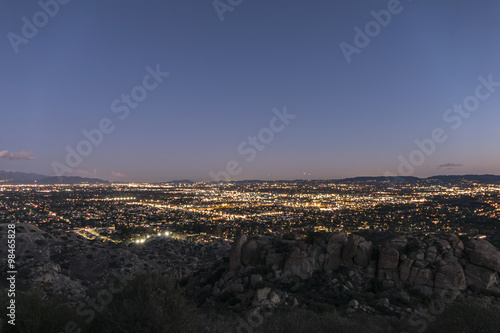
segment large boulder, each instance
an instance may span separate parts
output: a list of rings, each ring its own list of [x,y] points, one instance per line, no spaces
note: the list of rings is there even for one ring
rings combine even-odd
[[[433,271],[432,270],[428,268],[423,268],[425,269],[419,269],[418,273],[416,275],[413,285],[415,288],[419,290],[426,295],[430,296],[433,293],[434,281]]]
[[[256,261],[259,257],[259,244],[254,240],[249,240],[242,246],[241,253],[241,261],[243,265],[248,265]]]
[[[344,246],[347,242],[347,236],[344,231],[343,232],[335,233],[331,235],[327,245],[326,254],[326,258],[324,266],[324,271],[337,270],[341,266],[342,262],[342,250]]]
[[[407,258],[400,263],[399,268],[400,274],[400,278],[402,282],[406,282],[409,278],[410,276],[412,266],[414,262],[414,260]]]
[[[470,262],[475,265],[484,267],[497,272],[500,272],[500,251],[493,246],[492,244],[485,240],[471,240],[467,242],[465,250]]]
[[[366,273],[368,278],[375,278],[377,271],[377,261],[375,260],[371,260],[368,265],[366,269]]]
[[[398,265],[399,259],[399,252],[395,249],[393,248],[383,247],[380,252],[379,261],[379,269],[396,269]]]
[[[342,259],[343,263],[347,266],[352,266],[353,264],[353,258],[360,242],[365,241],[363,237],[356,235],[351,234],[348,239],[347,243],[346,244],[342,250]]]
[[[229,256],[229,269],[233,271],[237,270],[240,267],[241,263],[241,251],[243,244],[245,244],[247,240],[247,236],[244,234],[242,234],[237,237],[232,245]]]
[[[410,270],[409,276],[407,280],[407,282],[409,285],[413,285],[415,281],[417,276],[420,269],[420,268],[415,265],[413,265]]]
[[[457,235],[453,234],[449,234],[447,238],[448,242],[450,243],[453,248],[457,248],[457,247],[462,249],[463,251],[463,244]]]
[[[289,256],[286,261],[284,267],[283,271],[283,275],[285,278],[297,276],[303,279],[307,279],[311,277],[313,272],[313,268],[305,253],[301,251],[298,247],[293,247],[290,252]]]
[[[437,289],[462,290],[466,289],[466,284],[465,275],[461,265],[455,260],[449,260],[445,262],[446,264],[439,267],[435,275],[435,282],[434,287]]]
[[[473,286],[480,289],[492,289],[498,282],[498,273],[483,267],[468,263],[465,270],[467,279],[467,283],[469,286]]]
[[[353,259],[355,264],[363,268],[367,267],[369,264],[372,258],[373,254],[373,243],[370,241],[363,241],[361,242],[360,242],[356,250],[356,252]]]
[[[280,266],[283,260],[283,255],[278,253],[269,253],[266,257],[266,265],[269,266],[277,265]]]
[[[324,247],[311,245],[307,249],[307,254],[311,262],[314,271],[321,271],[324,269],[324,265],[326,258],[325,248]]]
[[[255,288],[258,284],[262,282],[263,280],[262,276],[259,274],[252,274],[249,281],[252,288]]]
[[[405,248],[408,243],[408,241],[407,237],[403,235],[399,235],[386,242],[384,246],[385,247],[396,249],[397,251],[401,251]]]
[[[442,250],[447,250],[451,249],[451,245],[450,244],[447,240],[441,239],[439,239],[436,243],[437,246]]]
[[[267,299],[271,291],[271,288],[267,287],[259,289],[255,292],[255,300],[260,302]]]

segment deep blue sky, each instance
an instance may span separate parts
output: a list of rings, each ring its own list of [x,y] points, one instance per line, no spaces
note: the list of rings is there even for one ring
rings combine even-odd
[[[70,174],[82,175],[89,174],[105,179],[133,181],[159,181],[185,178],[210,181],[209,172],[224,170],[228,161],[235,160],[242,166],[235,179],[339,178],[352,176],[397,173],[400,155],[407,159],[417,147],[413,141],[429,138],[434,128],[442,128],[448,139],[410,173],[416,176],[471,173],[500,173],[500,86],[455,130],[443,118],[445,111],[474,93],[480,76],[500,82],[500,1],[401,1],[401,10],[348,64],[339,46],[341,42],[353,44],[355,26],[362,28],[373,19],[369,11],[386,9],[389,1],[244,1],[231,12],[225,12],[222,23],[210,0],[178,1],[74,0],[61,7],[59,12],[15,53],[7,35],[12,32],[22,36],[23,17],[32,18],[41,8],[36,1],[0,1],[1,38],[0,43],[0,110],[1,114],[0,151],[0,170],[32,172],[54,175],[53,162],[65,164],[66,146],[75,148],[85,137],[81,131],[96,128],[103,117],[111,119],[115,127]],[[142,82],[148,66],[155,67],[171,74],[122,121],[110,108],[112,102]],[[281,110],[286,106],[288,112],[297,116],[249,163],[237,150],[238,145],[268,126],[275,108]]]

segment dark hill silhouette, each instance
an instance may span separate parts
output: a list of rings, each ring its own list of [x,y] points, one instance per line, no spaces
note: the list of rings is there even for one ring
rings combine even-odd
[[[14,172],[9,172],[0,170],[0,180],[4,184],[34,184],[34,183],[46,185],[59,184],[72,184],[87,183],[91,184],[104,183],[108,183],[110,182],[105,180],[94,178],[87,178],[74,176],[70,177],[66,176],[55,176],[51,177],[44,175],[32,173]]]

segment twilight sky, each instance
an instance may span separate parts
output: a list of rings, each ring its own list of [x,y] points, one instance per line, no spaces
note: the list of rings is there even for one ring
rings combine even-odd
[[[316,179],[389,174],[428,176],[439,174],[500,173],[500,1],[475,2],[458,0],[350,1],[249,1],[219,0],[217,12],[211,0],[141,1],[119,0],[61,0],[21,1],[5,0],[0,2],[0,70],[0,170],[87,176],[126,181],[162,181],[176,179],[210,180],[230,175],[232,179]],[[43,13],[42,4],[52,16]]]

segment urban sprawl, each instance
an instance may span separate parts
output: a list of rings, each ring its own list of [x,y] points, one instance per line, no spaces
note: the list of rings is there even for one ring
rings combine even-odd
[[[473,182],[445,183],[429,180],[407,183],[374,180],[344,181],[249,181],[218,183],[184,182],[153,184],[124,183],[64,185],[0,185],[0,222],[29,222],[43,229],[51,230],[58,229],[97,241],[121,243],[125,245],[142,243],[151,237],[175,237],[200,242],[209,242],[216,239],[232,239],[239,231],[251,235],[279,235],[293,239],[304,238],[312,232],[331,232],[343,230],[348,232],[391,231],[397,232],[426,233],[442,231],[482,238],[498,239],[500,222],[500,184],[480,184]]]

